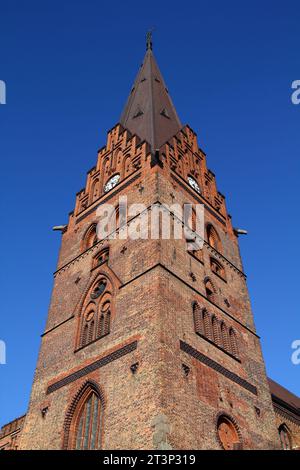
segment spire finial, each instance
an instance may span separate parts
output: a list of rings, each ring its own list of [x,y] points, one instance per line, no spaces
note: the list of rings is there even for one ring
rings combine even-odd
[[[152,36],[153,28],[147,32],[146,35],[146,50],[152,50]]]
[[[169,140],[173,136],[178,133],[182,126],[177,115],[176,110],[168,93],[162,76],[151,49],[152,47],[152,31],[148,31],[147,36],[145,35],[147,49],[145,53],[142,65],[139,70],[120,119],[120,124],[133,135],[137,135],[142,141],[146,141],[149,145],[153,153]]]

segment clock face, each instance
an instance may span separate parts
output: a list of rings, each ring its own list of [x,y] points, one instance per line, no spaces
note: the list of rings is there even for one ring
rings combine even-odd
[[[188,176],[188,181],[189,185],[199,193],[201,192],[200,189],[200,188],[198,184],[192,177]]]
[[[107,192],[117,185],[120,179],[120,175],[118,174],[116,175],[115,175],[108,180],[104,187],[104,192]]]

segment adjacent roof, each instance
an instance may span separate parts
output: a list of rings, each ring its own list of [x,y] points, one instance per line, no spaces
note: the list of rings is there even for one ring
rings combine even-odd
[[[2,438],[7,435],[18,430],[23,426],[26,415],[27,414],[25,414],[7,423],[1,427],[0,432],[0,438]]]
[[[300,398],[292,393],[282,386],[280,385],[276,382],[269,378],[268,379],[269,385],[272,396],[284,402],[294,409],[300,416]]]
[[[157,150],[183,127],[179,119],[154,56],[151,42],[147,42],[147,50],[142,64],[135,81],[120,119],[120,123],[133,134],[135,134],[143,140],[145,140],[150,144],[152,153]]]

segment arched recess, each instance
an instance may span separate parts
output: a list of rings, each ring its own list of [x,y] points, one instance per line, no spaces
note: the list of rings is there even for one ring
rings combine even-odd
[[[114,211],[111,214],[108,221],[108,235],[113,236],[113,233],[116,232],[116,235],[115,235],[117,238],[117,232],[119,228],[120,224],[120,208],[119,203],[116,207],[115,205]]]
[[[217,298],[216,289],[213,283],[210,278],[206,278],[204,281],[205,286],[205,290],[207,299],[214,303],[216,303]]]
[[[213,272],[226,281],[226,275],[225,270],[223,266],[219,261],[214,258],[211,257],[210,259],[210,263],[212,272]]]
[[[81,303],[79,312],[78,329],[76,344],[76,350],[86,346],[92,342],[97,340],[109,334],[111,330],[111,323],[114,312],[114,284],[110,277],[105,272],[100,272],[91,284],[85,295],[84,299]]]
[[[97,225],[96,223],[92,223],[85,232],[83,237],[82,240],[82,251],[84,251],[90,248],[95,245],[98,241],[97,232]]]
[[[278,430],[281,446],[283,450],[292,450],[292,436],[290,431],[288,427],[285,423],[283,423],[279,426]]]
[[[103,423],[105,404],[104,395],[98,384],[92,380],[87,380],[81,386],[73,398],[65,416],[62,449],[67,450],[75,449],[79,450],[88,449],[94,450],[101,449],[103,436]]]
[[[212,224],[208,224],[206,228],[207,241],[210,246],[211,246],[217,251],[221,253],[222,253],[222,247],[221,240],[216,230],[213,226]]]
[[[224,321],[221,321],[220,329],[221,335],[222,346],[224,350],[228,352],[229,350],[229,342],[228,329]]]
[[[80,345],[83,346],[91,342],[95,339],[95,334],[96,310],[96,306],[95,302],[90,302],[86,307],[83,316],[81,332]]]
[[[99,178],[97,178],[92,182],[90,192],[90,203],[94,202],[100,195],[100,183]]]
[[[233,356],[238,357],[239,355],[238,345],[236,332],[235,331],[231,326],[229,329],[229,345],[230,351],[229,351]]]
[[[123,157],[122,166],[122,178],[126,178],[132,171],[131,164],[131,156],[132,155],[128,154]]]
[[[201,308],[197,302],[193,302],[193,314],[195,331],[197,334],[204,335],[204,327],[203,316]]]
[[[212,340],[213,334],[212,336],[211,320],[211,316],[207,310],[203,308],[202,313],[203,328],[204,330],[204,336],[209,339]]]
[[[217,415],[216,426],[216,431],[218,440],[221,446],[225,450],[241,450],[243,443],[242,436],[238,425],[235,419],[231,416],[226,413],[221,412]]]
[[[108,175],[110,170],[111,165],[111,161],[109,156],[108,156],[103,160],[102,165],[102,169],[101,174],[105,177],[103,178],[107,178],[106,175]]]
[[[203,262],[203,249],[202,251],[203,243],[203,235],[201,232],[201,214],[197,214],[194,208],[190,207],[190,203],[184,203],[183,206],[184,235],[187,242],[193,242],[193,249],[189,249],[189,252],[198,259]]]
[[[219,346],[221,346],[220,333],[220,326],[219,321],[215,315],[213,315],[212,318],[212,334],[214,343],[218,345]]]
[[[95,268],[102,265],[103,264],[108,262],[109,258],[109,247],[107,246],[101,249],[93,258],[93,265],[92,263],[93,268]]]

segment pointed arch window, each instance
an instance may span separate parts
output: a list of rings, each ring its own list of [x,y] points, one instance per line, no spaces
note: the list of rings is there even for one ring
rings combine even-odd
[[[98,239],[96,229],[96,223],[93,223],[88,229],[85,233],[84,238],[83,236],[82,247],[83,251],[84,251],[90,248],[95,245],[98,241]]]
[[[112,310],[113,288],[111,281],[105,276],[101,275],[93,284],[86,297],[86,299],[83,305],[83,312],[80,318],[80,330],[78,335],[77,348],[81,348],[86,346],[92,342],[109,334],[111,329],[111,316]]]
[[[84,450],[97,450],[101,449],[102,445],[103,417],[104,411],[104,402],[102,394],[96,383],[89,381],[83,385],[74,398],[65,417],[64,428],[63,449]]]
[[[101,408],[101,401],[97,395],[93,390],[90,394],[86,400],[83,404],[78,417],[76,425],[75,448],[77,450],[92,450],[99,449],[100,432],[101,422],[101,416],[102,412]]]
[[[87,306],[84,316],[84,318],[82,327],[81,340],[81,345],[84,346],[94,340],[95,332],[95,314],[96,306],[93,302]]]
[[[206,232],[207,230],[207,241],[209,245],[219,252],[222,252],[221,240],[217,232],[214,227],[210,224],[207,227]]]

